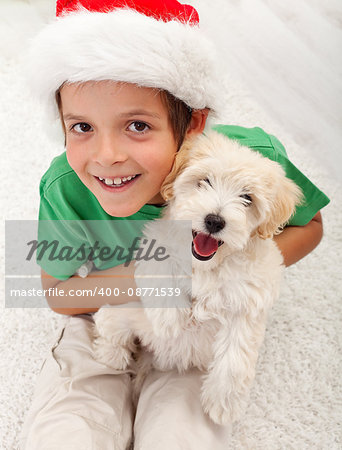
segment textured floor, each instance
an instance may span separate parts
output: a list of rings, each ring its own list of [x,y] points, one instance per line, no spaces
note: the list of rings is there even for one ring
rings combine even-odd
[[[259,361],[257,376],[249,407],[244,419],[234,427],[227,449],[341,449],[341,433],[342,409],[340,373],[342,368],[340,355],[342,306],[341,257],[342,250],[341,217],[342,194],[339,173],[341,169],[341,152],[338,147],[341,136],[341,9],[339,0],[306,0],[282,2],[278,0],[193,0],[192,4],[198,6],[204,27],[210,29],[226,70],[223,76],[225,87],[223,94],[227,107],[221,120],[246,126],[260,126],[280,139],[284,144],[291,158],[333,201],[324,211],[325,236],[320,246],[311,254],[295,266],[288,269],[280,300],[273,309]],[[54,133],[45,121],[39,108],[29,97],[24,82],[24,71],[20,63],[27,41],[53,13],[53,3],[49,0],[3,0],[0,4],[0,94],[1,98],[0,121],[2,125],[0,137],[2,181],[0,191],[3,219],[36,219],[39,205],[38,192],[39,180],[54,155],[63,151],[61,143],[49,139],[47,135]],[[12,450],[16,448],[19,430],[31,401],[36,377],[45,355],[54,339],[56,328],[65,320],[47,309],[5,309],[3,285],[1,286],[2,312],[0,319],[0,449]],[[4,273],[4,244],[2,239],[1,268]]]

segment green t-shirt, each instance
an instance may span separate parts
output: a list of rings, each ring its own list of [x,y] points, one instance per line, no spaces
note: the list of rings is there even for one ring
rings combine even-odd
[[[47,251],[37,262],[47,273],[61,280],[65,280],[72,276],[76,271],[89,257],[89,252],[83,251],[77,251],[77,259],[71,249],[90,248],[106,246],[113,249],[118,246],[127,249],[140,234],[143,224],[148,220],[159,218],[163,208],[153,205],[145,205],[136,213],[128,217],[114,217],[107,214],[103,209],[94,195],[80,180],[68,163],[65,152],[53,159],[49,168],[42,178],[40,185],[40,204],[38,241],[59,242],[53,257]],[[329,203],[329,199],[288,160],[284,146],[273,136],[269,135],[259,128],[245,128],[237,126],[215,125],[213,129],[242,144],[281,164],[285,171],[288,178],[292,179],[302,190],[304,195],[304,201],[297,209],[289,224],[301,226],[307,224],[318,211]],[[110,251],[107,258],[94,259],[94,263],[97,269],[103,270],[123,263],[122,254],[118,253],[112,256]]]

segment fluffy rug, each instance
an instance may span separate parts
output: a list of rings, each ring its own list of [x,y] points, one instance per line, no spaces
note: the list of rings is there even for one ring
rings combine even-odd
[[[341,313],[342,305],[341,256],[342,188],[326,168],[313,157],[308,146],[299,146],[291,130],[270,116],[271,112],[263,103],[261,107],[233,75],[225,78],[226,89],[224,93],[227,107],[222,121],[247,126],[260,126],[280,139],[284,144],[291,158],[333,201],[323,212],[325,231],[324,238],[318,248],[303,260],[287,270],[280,300],[276,304],[269,320],[265,340],[258,363],[257,376],[246,415],[233,429],[227,449],[264,449],[289,448],[312,449],[341,449],[341,423],[342,419],[341,396]],[[53,132],[35,102],[29,97],[25,86],[23,69],[20,63],[27,41],[50,16],[53,10],[52,2],[32,1],[3,2],[0,8],[1,39],[0,50],[1,129],[0,138],[2,161],[1,205],[4,219],[37,219],[39,203],[38,188],[40,178],[48,166],[53,156],[63,151],[63,143],[47,138]],[[1,289],[2,310],[0,334],[1,370],[0,403],[0,449],[17,449],[17,437],[31,401],[36,377],[45,355],[55,338],[56,330],[66,319],[47,309],[10,309],[5,307],[4,285]],[[1,243],[1,269],[4,274],[4,238]],[[314,136],[318,124],[313,123]]]

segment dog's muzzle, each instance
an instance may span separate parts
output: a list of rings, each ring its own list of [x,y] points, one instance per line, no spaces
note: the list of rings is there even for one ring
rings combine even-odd
[[[212,235],[200,232],[193,231],[192,232],[193,237],[192,246],[192,253],[195,258],[202,261],[206,261],[211,259],[215,254],[219,246],[221,246],[224,242],[220,240],[215,239]]]

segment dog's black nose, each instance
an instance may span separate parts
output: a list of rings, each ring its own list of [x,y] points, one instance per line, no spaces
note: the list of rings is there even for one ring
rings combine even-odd
[[[218,215],[212,214],[208,214],[205,218],[205,226],[209,233],[216,233],[223,229],[224,228],[226,223],[224,219]]]

